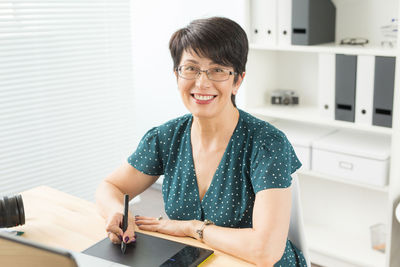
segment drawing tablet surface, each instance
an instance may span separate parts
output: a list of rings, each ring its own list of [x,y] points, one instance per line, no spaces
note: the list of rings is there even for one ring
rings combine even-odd
[[[140,233],[136,233],[137,237],[135,243],[128,244],[126,250],[125,254],[122,254],[120,245],[113,244],[108,238],[106,238],[87,249],[82,253],[105,259],[111,261],[131,266],[149,267],[160,266],[196,266],[213,254],[213,251],[176,242]]]

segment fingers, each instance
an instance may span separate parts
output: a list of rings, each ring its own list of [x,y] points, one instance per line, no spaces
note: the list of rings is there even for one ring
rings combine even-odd
[[[121,229],[122,226],[123,214],[120,213],[116,213],[110,217],[106,225],[106,228],[107,234],[110,240],[115,244],[119,244],[122,242],[129,243],[136,242],[136,236],[134,231],[135,229],[135,219],[129,214],[128,220],[128,224],[127,228],[125,232]]]
[[[128,227],[124,233],[121,228],[122,218],[122,214],[117,213],[111,217],[106,227],[106,231],[108,232],[108,236],[111,241],[115,244],[119,244],[122,242],[128,243],[132,243],[136,242],[135,225],[137,225],[141,230],[152,231],[157,232],[160,228],[161,223],[164,223],[161,216],[159,218],[142,216],[135,216],[135,218],[129,215],[128,222]]]
[[[143,225],[145,224],[138,226],[140,230],[142,230],[156,232],[158,231],[158,225]]]
[[[123,242],[128,243],[132,243],[136,242],[136,236],[134,231],[135,227],[135,220],[131,217],[129,217],[128,220],[128,226],[126,230],[123,234],[122,238]]]
[[[117,244],[121,242],[122,240],[123,232],[121,228],[119,226],[115,225],[108,225],[106,228],[106,230],[108,234],[108,236],[113,243]]]
[[[108,237],[114,245],[115,244],[120,244],[122,239],[122,237],[120,238],[119,234],[118,237],[115,233],[111,232],[107,232]]]
[[[159,230],[161,221],[160,220],[160,219],[153,217],[139,216],[135,216],[135,222],[139,229],[143,230],[156,232]]]
[[[109,238],[114,244],[118,244],[121,243],[123,234],[122,228],[121,230],[120,225],[122,221],[122,214],[120,213],[115,213],[114,215],[110,217],[106,225],[106,228],[107,234]]]
[[[185,226],[187,222],[183,221],[178,221],[166,219],[167,220],[163,219],[159,220],[158,218],[148,217],[137,217],[136,223],[140,230],[150,231],[163,233],[166,234],[177,236],[185,236]]]
[[[153,217],[149,217],[136,215],[135,218],[135,220],[158,220],[158,218]]]
[[[121,235],[123,235],[123,231],[122,230],[119,226],[120,225],[111,224],[113,225],[108,225],[106,226],[106,230],[107,232],[111,232],[117,235],[123,236]]]
[[[164,217],[160,216],[157,218],[153,217],[139,216],[135,216],[135,223],[138,224],[158,224],[163,218]]]
[[[139,226],[144,224],[149,225],[157,225],[161,222],[159,220],[153,219],[148,220],[142,219],[141,220],[137,220],[135,221],[138,227]]]

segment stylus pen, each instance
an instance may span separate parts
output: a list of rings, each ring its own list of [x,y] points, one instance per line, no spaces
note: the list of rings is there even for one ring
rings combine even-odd
[[[123,221],[122,228],[123,232],[125,232],[127,228],[128,224],[128,212],[129,200],[129,196],[130,195],[126,194],[124,196],[124,210]],[[121,245],[121,250],[124,255],[126,248],[126,244],[123,239]]]

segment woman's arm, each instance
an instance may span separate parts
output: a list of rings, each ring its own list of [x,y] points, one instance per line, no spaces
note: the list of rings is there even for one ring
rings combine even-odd
[[[213,226],[206,226],[203,233],[203,241],[210,246],[218,250],[220,250],[256,264],[258,266],[273,266],[274,263],[280,260],[284,252],[289,227],[291,203],[291,188],[286,189],[270,189],[261,191],[257,193],[253,212],[253,228],[247,229],[238,229]],[[197,233],[195,231],[199,226],[197,222],[196,228],[192,229],[192,236],[196,237]]]
[[[281,259],[285,249],[290,220],[291,198],[291,187],[284,189],[270,189],[261,191],[257,193],[253,212],[253,228],[238,229],[211,225],[206,226],[203,232],[203,242],[213,248],[243,259],[259,266],[271,266]],[[199,221],[187,221],[163,220],[159,221],[150,218],[140,217],[136,221],[140,229],[160,232],[175,235],[186,235],[199,239],[198,235],[195,231],[201,228],[203,222]]]
[[[129,194],[130,198],[131,199],[141,193],[154,183],[157,180],[158,176],[151,176],[142,173],[128,163],[126,162],[101,182],[96,191],[96,203],[100,213],[106,220],[106,229],[109,233],[109,238],[115,243],[120,243],[122,238],[125,240],[127,236],[131,241],[134,240],[134,217],[129,213],[128,224],[128,228],[124,235],[120,226],[120,222],[122,222],[123,206],[123,198],[124,194]]]

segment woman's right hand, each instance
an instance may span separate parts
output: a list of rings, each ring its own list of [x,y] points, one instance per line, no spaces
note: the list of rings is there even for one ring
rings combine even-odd
[[[135,220],[129,213],[128,218],[128,226],[125,232],[123,232],[122,227],[123,218],[123,214],[119,212],[115,213],[109,217],[106,223],[106,229],[108,236],[112,243],[116,244],[120,244],[123,240],[125,243],[129,243],[136,242],[136,236],[134,231],[135,229]]]

